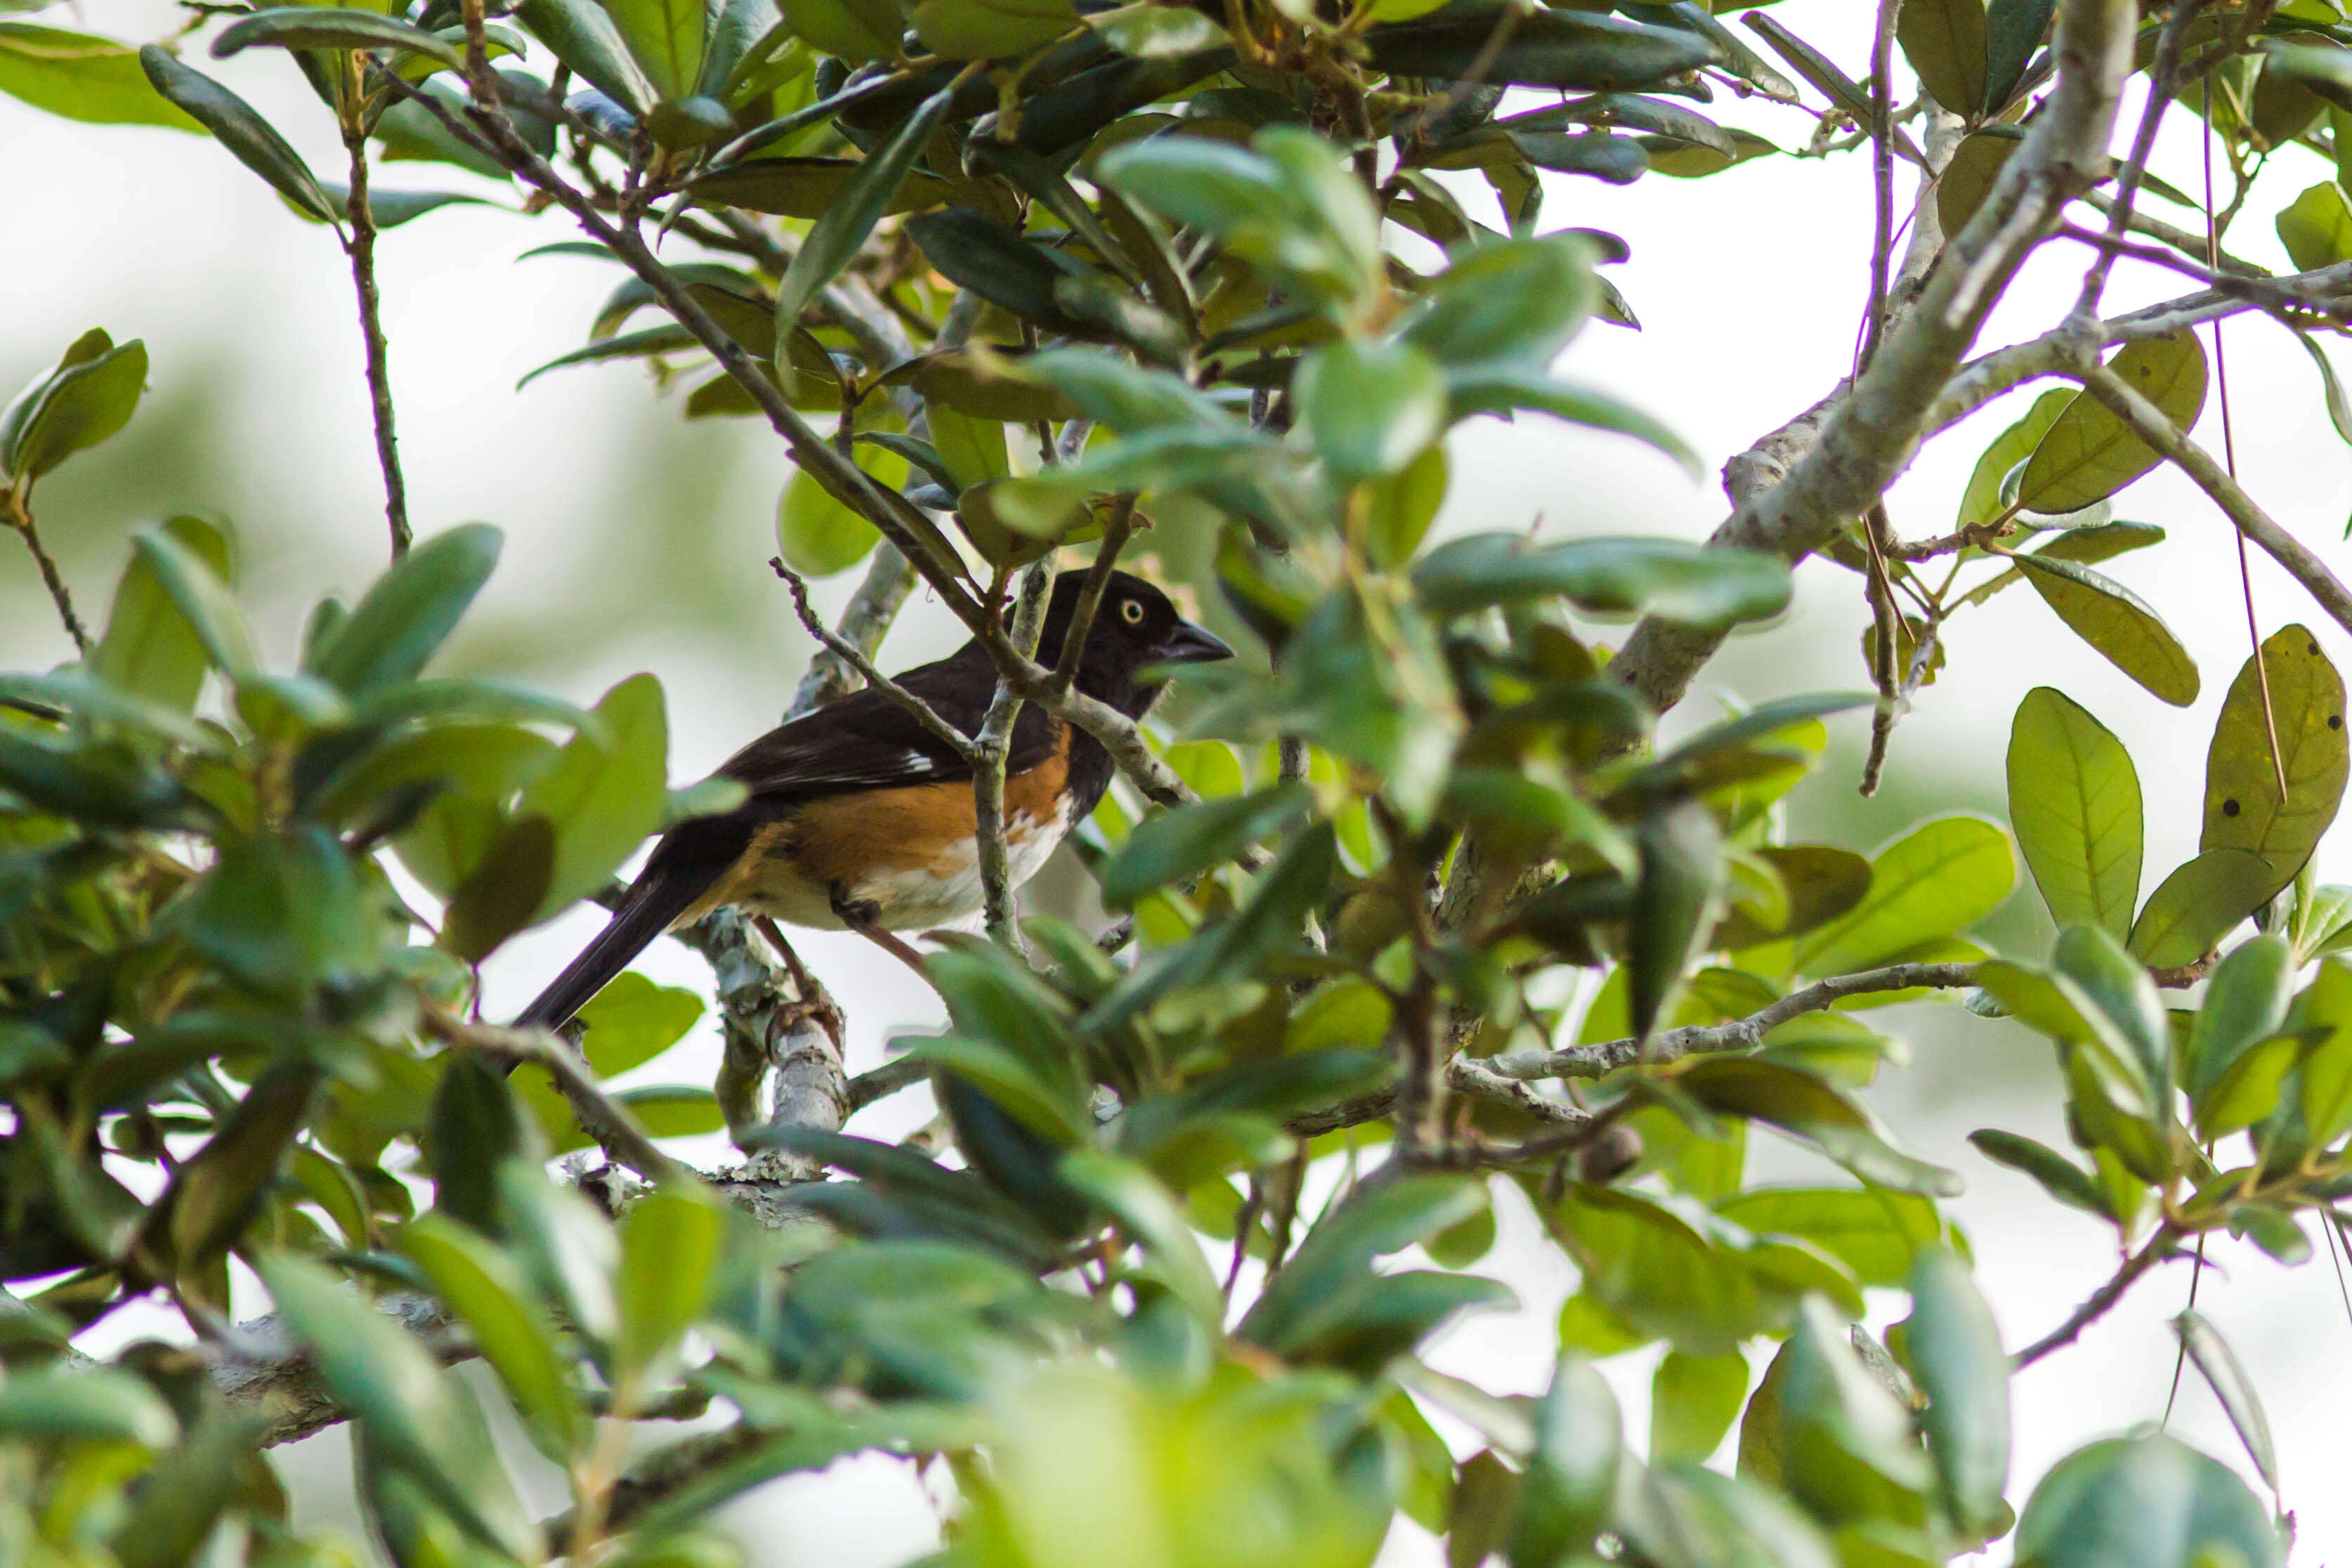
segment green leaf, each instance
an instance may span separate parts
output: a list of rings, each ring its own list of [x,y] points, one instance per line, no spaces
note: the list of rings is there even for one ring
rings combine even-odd
[[[747,211],[815,220],[842,198],[866,165],[861,161],[826,157],[756,158],[714,167],[691,182],[697,200],[719,203]],[[954,189],[946,182],[926,171],[909,168],[883,209],[886,214],[923,211],[950,200]]]
[[[2267,934],[2253,938],[2226,955],[2212,972],[2202,1008],[2197,1013],[2186,1045],[2184,1078],[2192,1100],[2198,1101],[2253,1045],[2281,1032],[2293,1002],[2296,963],[2294,949],[2281,935]]]
[[[2011,822],[2019,847],[2056,924],[2094,923],[2120,937],[2129,933],[2140,880],[2144,820],[2139,779],[2122,743],[2086,710],[2053,688],[2037,687],[2020,703],[2007,752],[2007,785]]]
[[[320,1376],[337,1401],[360,1419],[373,1454],[426,1489],[436,1503],[487,1546],[528,1561],[540,1554],[538,1531],[516,1495],[494,1448],[480,1407],[416,1341],[315,1263],[283,1253],[263,1256],[257,1268],[279,1315],[298,1339],[309,1346]]]
[[[1024,54],[1050,43],[1077,24],[1077,14],[1069,0],[918,0],[910,15],[913,26],[925,46],[943,58],[963,60],[1003,58]]]
[[[1612,1514],[1622,1449],[1620,1411],[1608,1384],[1580,1356],[1562,1354],[1547,1392],[1534,1412],[1534,1434],[1505,1549],[1511,1568],[1555,1568],[1587,1551]]]
[[[1986,99],[1988,69],[1988,21],[1984,0],[1902,0],[1897,19],[1897,37],[1904,54],[1929,94],[1942,106],[1966,118],[1974,118]]]
[[[56,370],[22,394],[0,416],[0,473],[19,480],[37,479],[73,454],[103,442],[127,425],[143,389],[149,361],[142,342],[136,340],[116,347],[102,330],[92,329],[69,346]]]
[[[614,1282],[620,1250],[612,1225],[595,1205],[577,1192],[552,1183],[542,1170],[527,1162],[510,1162],[495,1172],[504,1230],[541,1290],[561,1304],[563,1312],[583,1333],[609,1343],[618,1335],[619,1310]]]
[[[2152,968],[2171,969],[2194,963],[2211,952],[2220,940],[2269,900],[2273,890],[2272,863],[2250,849],[2222,848],[2204,852],[2181,865],[2149,895],[2133,926],[2127,947],[2134,956]]]
[[[1822,53],[1769,16],[1752,11],[1742,17],[1744,24],[1758,33],[1798,74],[1859,125],[1868,126],[1875,117],[1870,90],[1848,76]],[[1966,113],[1966,106],[1945,106]]]
[[[315,826],[251,839],[224,849],[210,870],[164,915],[165,924],[192,946],[254,990],[287,995],[324,982],[349,982],[373,972],[381,964],[379,923],[339,842]]]
[[[275,128],[238,95],[184,64],[159,46],[151,44],[140,49],[140,61],[154,89],[205,128],[232,153],[299,210],[331,225],[340,217],[303,161]]]
[[[2087,394],[2078,394],[2050,428],[2024,468],[2018,486],[2018,503],[2034,511],[2052,514],[2073,512],[2115,493],[2155,467],[2160,457],[2117,416]],[[2124,347],[2106,368],[2155,404],[2179,429],[2190,429],[2201,410],[2207,385],[2207,363],[2201,342],[2193,331],[2186,331],[2165,337],[2140,340]]]
[[[782,322],[797,321],[802,311],[856,254],[880,217],[888,211],[907,174],[946,115],[956,96],[951,87],[935,93],[916,109],[892,138],[871,153],[845,189],[812,226],[778,285],[774,318]]]
[[[1921,1250],[1942,1242],[1946,1227],[1929,1199],[1881,1188],[1765,1188],[1740,1191],[1717,1204],[1716,1212],[1727,1220],[1759,1236],[1793,1236],[1840,1260],[1864,1287],[1892,1288],[1903,1285]]]
[[[2248,1568],[2283,1568],[2284,1548],[2267,1510],[2241,1479],[2221,1464],[2161,1434],[2094,1443],[2062,1460],[2037,1486],[2018,1523],[2014,1546],[2017,1568],[2207,1568],[2222,1562]]]
[[[173,602],[149,558],[134,551],[118,586],[104,633],[89,659],[90,672],[111,686],[183,714],[193,710],[208,667],[204,647],[189,619]],[[183,515],[159,526],[222,582],[230,571],[229,542],[222,529],[204,519]]]
[[[796,468],[778,500],[777,541],[785,563],[806,576],[824,578],[848,570],[870,555],[881,538],[872,523],[824,489],[809,470]],[[895,453],[868,447],[856,454],[858,466],[880,482],[897,488],[907,477],[907,463]]]
[[[1923,1250],[1908,1281],[1914,1307],[1905,1329],[1906,1363],[1928,1401],[1919,1418],[1946,1510],[1959,1527],[1981,1541],[1997,1533],[2007,1509],[2003,1499],[2011,1452],[2010,1364],[1992,1316],[1964,1265],[1948,1250]]]
[[[1681,73],[1724,61],[1725,50],[1707,36],[1676,27],[1644,26],[1581,10],[1539,11],[1528,14],[1498,51],[1488,46],[1494,29],[1491,13],[1475,11],[1371,27],[1363,35],[1374,66],[1390,73],[1460,79],[1473,76],[1482,58],[1492,67],[1480,79],[1499,83],[1607,91],[1652,88]]]
[[[625,108],[632,115],[641,119],[652,109],[657,94],[645,69],[632,57],[611,14],[593,0],[521,0],[516,14],[531,33],[579,77]]]
[[[2010,510],[2001,496],[2007,480],[2025,462],[2077,394],[2055,388],[2040,395],[2022,417],[2004,430],[1987,447],[1972,471],[1955,520],[1956,529],[1989,525]],[[1958,232],[1948,218],[1945,225],[1947,234]],[[1948,170],[1943,189],[1948,190],[1952,174]],[[2004,147],[2014,145],[2004,139],[1998,139]],[[1970,143],[1963,142],[1963,154]]]
[[[621,1260],[616,1281],[621,1332],[616,1348],[623,1367],[640,1374],[667,1353],[709,1305],[716,1283],[727,1215],[703,1188],[672,1185],[648,1194],[631,1208],[620,1226]]]
[[[2276,1494],[2280,1488],[2280,1472],[2274,1443],[2258,1394],[2241,1363],[2212,1324],[2192,1309],[2173,1319],[2173,1326],[2187,1353],[2215,1394],[2265,1484]]]
[[[470,1053],[448,1061],[436,1088],[424,1140],[427,1168],[433,1178],[436,1210],[487,1235],[499,1235],[497,1173],[508,1160],[519,1158],[537,1164],[548,1157],[510,1089],[508,1075]]]
[[[1588,611],[1652,615],[1685,624],[1709,626],[1769,616],[1786,606],[1791,589],[1788,567],[1776,556],[1737,549],[1707,549],[1672,540],[1651,538],[1582,538],[1549,545],[1530,543],[1522,534],[1476,533],[1450,541],[1418,562],[1412,574],[1415,590],[1435,615],[1451,616],[1558,595]]]
[[[436,1291],[465,1324],[481,1355],[493,1368],[537,1447],[557,1463],[570,1463],[588,1431],[588,1422],[557,1345],[554,1330],[515,1259],[472,1230],[431,1213],[408,1224],[401,1233],[401,1251],[423,1269]]]
[[[1463,367],[1448,373],[1449,416],[1456,420],[1476,414],[1507,415],[1517,409],[1534,409],[1580,426],[1633,437],[1672,458],[1696,479],[1703,467],[1698,454],[1664,422],[1605,393],[1552,378],[1548,373],[1532,366],[1487,364]]]
[[[1870,892],[1852,911],[1798,942],[1794,966],[1804,973],[1838,974],[1863,969],[1935,939],[1949,936],[1992,911],[2014,887],[2015,868],[2007,838],[1997,826],[1971,817],[1950,816],[1927,823],[1874,857]]]
[[[2312,635],[2300,626],[2289,625],[2264,640],[2259,656],[2242,666],[2224,700],[2209,751],[2200,849],[2242,848],[2263,855],[2272,873],[2265,898],[2285,887],[2306,862],[2338,811],[2348,777],[2344,682]],[[2274,721],[2279,752],[2273,762],[2270,733]],[[2268,712],[2265,706],[2260,671],[2267,671]],[[2287,791],[2282,799],[2277,776],[2283,769]]]
[[[2172,1037],[2162,998],[2144,965],[2104,928],[2076,924],[2063,930],[2053,951],[2053,965],[2115,1027],[2117,1037],[2136,1058],[2154,1105],[2168,1106],[2177,1074]]]
[[[614,1098],[632,1111],[649,1135],[657,1138],[700,1136],[717,1132],[726,1129],[726,1116],[711,1089],[697,1086],[646,1086],[619,1092]]]
[[[1676,1350],[1664,1358],[1653,1377],[1648,1458],[1654,1464],[1674,1459],[1705,1460],[1718,1447],[1745,1405],[1750,1371],[1743,1354],[1696,1357]]]
[[[1311,351],[1300,366],[1292,387],[1305,431],[1329,474],[1343,485],[1402,472],[1441,434],[1445,417],[1445,384],[1434,361],[1408,343],[1339,339]]]
[[[2129,589],[2082,564],[2037,553],[2011,555],[2043,600],[2076,635],[2152,694],[2177,708],[2193,703],[2201,686],[2199,672],[2188,650],[2155,611]]]
[[[1157,1275],[1201,1323],[1213,1329],[1223,1323],[1223,1300],[1213,1273],[1178,1204],[1142,1167],[1114,1155],[1088,1149],[1066,1153],[1057,1168],[1063,1180],[1109,1212],[1150,1255]]]
[[[421,542],[397,560],[344,619],[332,636],[306,660],[306,669],[355,697],[414,679],[463,616],[496,565],[503,542],[499,531],[485,523],[464,524]]]
[[[1899,1153],[1885,1142],[1863,1107],[1815,1075],[1770,1059],[1726,1056],[1701,1059],[1668,1079],[1674,1089],[1705,1109],[1761,1121],[1813,1143],[1864,1181],[1901,1192],[1951,1196],[1961,1189],[1953,1173]]]
[[[2298,270],[2313,270],[2352,258],[2352,205],[2339,184],[2329,180],[2311,186],[2278,213],[2273,223],[2279,238]]]
[[[1947,236],[1958,236],[1991,193],[2003,168],[2021,143],[2017,137],[1989,129],[1966,137],[1953,153],[1937,184],[1937,217]],[[2048,405],[2051,417],[2042,419],[2032,436],[1994,475],[1996,485],[2029,457],[2035,441],[2075,395],[2065,390],[2053,390],[2036,400],[2031,420]],[[1962,510],[1966,510],[1975,496],[1976,484],[1973,479]],[[1996,447],[2007,442],[2017,427],[1996,442]],[[1997,500],[1993,516],[2000,510]],[[1984,473],[1981,462],[1977,475]]]
[[[659,99],[666,104],[674,104],[691,96],[699,79],[708,17],[703,0],[599,0],[631,58],[641,67]]]
[[[1635,1034],[1644,1038],[1681,990],[1685,970],[1719,910],[1724,878],[1722,837],[1713,815],[1701,802],[1686,798],[1647,813],[1634,829],[1641,864],[1627,925],[1627,996],[1630,1022]]]
[[[610,1079],[646,1063],[681,1041],[706,1009],[702,999],[691,990],[659,985],[635,972],[620,973],[579,1012],[586,1032],[582,1043],[583,1054],[599,1079]]]
[[[1573,337],[1597,304],[1596,248],[1584,236],[1564,233],[1538,237],[1506,239],[1482,245],[1459,257],[1428,286],[1403,334],[1403,340],[1451,368],[1515,362],[1543,371]]]
[[[582,732],[564,747],[551,768],[523,793],[517,816],[542,815],[556,826],[557,848],[547,893],[537,917],[546,918],[601,887],[646,838],[659,829],[667,805],[667,726],[661,688],[651,675],[640,675],[621,682],[606,693],[594,710],[604,730],[601,739]]]
[[[158,125],[186,132],[202,129],[188,115],[157,94],[142,68],[136,47],[110,39],[13,20],[0,20],[0,90],[50,113],[86,123]]]
[[[1987,1157],[2031,1177],[2057,1201],[2106,1219],[2112,1214],[2094,1178],[2057,1152],[2029,1138],[2001,1131],[1988,1129],[1970,1133],[1969,1142]]]
[[[1223,42],[1225,36],[1222,28],[1200,12],[1179,5],[1150,5],[1138,8],[1123,8],[1087,18],[1089,24],[1122,54],[1142,58],[1166,58],[1186,55]],[[1427,5],[1429,0],[1401,0],[1405,4]]]
[[[823,52],[853,64],[863,64],[897,56],[906,19],[898,0],[781,0],[793,33]]]
[[[1311,795],[1305,784],[1293,782],[1248,795],[1212,800],[1155,815],[1139,826],[1115,857],[1098,872],[1103,900],[1113,908],[1127,908],[1146,893],[1182,883],[1234,858],[1245,847],[1283,830],[1311,807]]]
[[[2008,105],[2036,51],[2047,34],[2057,0],[1990,0],[1987,19],[1989,61],[1984,110],[1987,114],[1997,114]]]
[[[2352,398],[2348,398],[2326,352],[2310,333],[2297,330],[2295,335],[2312,358],[2321,378],[2323,398],[2331,424],[2341,440],[2352,445]]]
[[[1453,1176],[1416,1175],[1360,1191],[1325,1214],[1234,1330],[1235,1335],[1282,1355],[1345,1321],[1367,1299],[1379,1277],[1370,1269],[1373,1258],[1402,1250],[1473,1215],[1486,1201],[1475,1184]]]
[[[546,897],[557,851],[556,829],[547,817],[534,814],[503,823],[450,897],[436,945],[466,963],[478,963],[532,922]]]
[[[393,49],[425,56],[453,68],[463,69],[465,59],[460,49],[433,34],[387,16],[363,11],[320,6],[290,5],[268,8],[244,15],[221,32],[210,47],[214,58],[226,58],[247,47],[257,46],[298,49]]]
[[[125,1370],[99,1366],[78,1370],[57,1368],[12,1376],[0,1389],[0,1436],[36,1443],[132,1443],[156,1452],[169,1448],[181,1436],[179,1425],[165,1400],[143,1381]]]

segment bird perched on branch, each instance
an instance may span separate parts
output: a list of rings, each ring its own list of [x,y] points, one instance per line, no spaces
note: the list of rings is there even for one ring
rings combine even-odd
[[[656,936],[727,905],[796,926],[856,930],[905,954],[909,951],[887,932],[935,927],[969,917],[983,905],[971,762],[887,693],[868,688],[817,708],[751,742],[717,770],[745,786],[749,796],[732,811],[684,822],[664,835],[607,927],[520,1016],[518,1026],[560,1027]],[[1090,815],[1109,783],[1114,763],[1099,742],[1034,704],[1024,704],[1012,730],[1003,796],[1004,836],[1012,883],[1017,887],[1042,867],[1073,825]],[[1181,616],[1160,588],[1127,573],[1111,574],[1076,666],[1075,689],[1138,720],[1160,694],[1150,667],[1230,658],[1230,647]],[[979,734],[997,686],[997,668],[977,638],[946,658],[899,675],[894,682],[967,737]],[[1055,579],[1036,655],[1048,668],[1057,665],[1088,574],[1075,569]]]

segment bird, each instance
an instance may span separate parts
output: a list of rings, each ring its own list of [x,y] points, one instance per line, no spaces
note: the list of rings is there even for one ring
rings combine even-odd
[[[746,745],[716,770],[747,792],[734,809],[678,823],[663,835],[605,928],[517,1018],[515,1026],[559,1029],[658,935],[689,924],[721,905],[792,926],[859,931],[919,965],[911,949],[890,932],[953,924],[983,907],[971,766],[958,751],[887,693],[870,686],[811,710]],[[1073,826],[1091,814],[1108,787],[1115,764],[1098,740],[1033,703],[1023,706],[1011,732],[1003,807],[1011,881],[1017,888],[1042,867]],[[1139,721],[1164,689],[1152,668],[1232,658],[1232,647],[1182,616],[1162,590],[1135,574],[1111,572],[1075,672],[1076,689]],[[893,681],[968,737],[978,735],[998,684],[996,666],[977,637],[945,658],[903,673]],[[1090,573],[1077,568],[1056,576],[1041,628],[1037,659],[1055,668]]]

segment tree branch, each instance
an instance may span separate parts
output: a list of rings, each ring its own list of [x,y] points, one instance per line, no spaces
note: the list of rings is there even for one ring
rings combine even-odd
[[[1988,314],[2026,257],[2054,227],[2067,201],[2090,187],[2104,172],[2122,84],[2131,68],[2136,7],[2127,0],[2063,0],[2056,26],[2057,81],[2025,142],[1965,229],[1951,240],[1915,305],[1890,331],[1850,394],[1835,401],[1813,442],[1782,479],[1744,502],[1709,540],[1714,546],[1768,551],[1793,563],[1816,550],[1881,496],[1917,448],[1937,401]],[[1724,632],[1681,627],[1653,618],[1643,621],[1610,668],[1661,711],[1679,700],[1695,675],[1721,644]]]
[[[1486,1059],[1485,1068],[1502,1078],[1527,1080],[1558,1078],[1597,1078],[1635,1062],[1653,1064],[1673,1061],[1685,1055],[1755,1048],[1771,1030],[1799,1016],[1825,1009],[1848,997],[1926,987],[1946,989],[1974,985],[1977,967],[1971,963],[1900,963],[1816,982],[1746,1017],[1717,1025],[1693,1026],[1656,1032],[1645,1041],[1631,1037],[1594,1045],[1507,1054]]]
[[[2214,501],[2245,536],[2255,542],[2304,587],[2322,608],[2343,627],[2352,631],[2352,595],[2316,555],[2266,514],[2211,457],[2172,425],[2171,421],[2139,392],[2102,365],[2077,372],[2086,391],[2131,426],[2136,434],[2178,467]]]
[[[880,672],[865,651],[849,639],[827,627],[810,604],[806,582],[776,557],[770,560],[771,569],[789,585],[801,622],[834,658],[856,673],[868,688],[880,691],[968,762],[976,760],[978,742],[937,712],[929,703]],[[816,673],[813,665],[809,679],[814,679]]]
[[[427,1010],[424,1019],[425,1032],[446,1044],[478,1051],[508,1062],[530,1062],[547,1068],[572,1108],[581,1127],[612,1159],[656,1184],[697,1174],[661,1151],[627,1107],[612,1097],[578,1054],[559,1037],[542,1029],[516,1029],[462,1019],[437,1010]]]
[[[2060,1326],[2011,1358],[2014,1370],[2022,1370],[2074,1341],[2084,1330],[2115,1307],[2132,1284],[2174,1248],[2182,1234],[2168,1220],[2138,1252],[2128,1256],[2111,1279],[2089,1296]]]
[[[1006,839],[1004,795],[1011,739],[1023,700],[1011,679],[1001,677],[971,753],[975,816],[975,846],[983,893],[984,925],[992,940],[1015,952],[1022,952]],[[1054,578],[1051,550],[1026,569],[1022,578],[1013,616],[1013,645],[1026,657],[1034,653]]]
[[[374,247],[377,235],[370,197],[366,135],[356,104],[361,80],[356,54],[347,54],[349,97],[355,101],[342,115],[341,136],[348,154],[350,175],[346,209],[352,230],[344,244],[352,268],[362,335],[377,455],[385,493],[385,511],[392,555],[396,561],[410,548],[412,536],[394,425],[394,406],[388,376],[388,347],[381,321],[379,291],[374,268]]]
[[[91,651],[92,641],[76,612],[68,587],[58,566],[38,536],[29,503],[28,486],[22,485],[0,490],[0,520],[15,529],[26,543],[62,623],[81,656],[86,658]]]
[[[820,634],[821,651],[812,659],[787,713],[789,718],[857,689],[860,680],[916,581],[915,571],[897,547],[886,540],[877,544],[861,584],[845,608],[837,632],[840,648]],[[851,654],[865,661],[864,669],[852,660]]]

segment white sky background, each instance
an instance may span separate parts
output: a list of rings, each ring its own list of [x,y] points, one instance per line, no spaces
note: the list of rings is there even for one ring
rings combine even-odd
[[[510,259],[570,230],[476,207],[435,214],[384,238],[379,256],[413,517],[420,533],[478,517],[508,531],[508,566],[485,593],[468,652],[581,699],[640,668],[659,673],[671,698],[673,778],[696,778],[777,714],[807,649],[765,567],[782,454],[753,421],[685,426],[631,368],[573,370],[514,392],[520,374],[578,343],[616,272],[586,261]],[[72,126],[0,98],[0,389],[14,390],[91,323],[146,340],[154,363],[143,420],[210,419],[231,454],[179,494],[169,473],[133,476],[180,509],[226,510],[245,526],[247,599],[281,655],[317,595],[364,582],[383,559],[383,522],[347,271],[338,248],[208,141],[164,132]],[[1716,465],[1822,395],[1851,363],[1870,220],[1865,156],[1818,163],[1772,157],[1698,184],[1652,177],[1624,190],[1555,177],[1544,225],[1612,228],[1634,249],[1615,276],[1646,330],[1588,329],[1561,368],[1664,415]],[[1996,806],[2009,718],[2022,693],[2046,678],[2062,685],[2122,736],[2140,767],[2150,826],[2143,892],[2194,849],[2205,750],[2220,700],[2247,647],[2228,525],[2186,484],[2162,472],[2125,493],[2116,514],[2166,526],[2170,542],[2105,566],[2164,614],[2200,662],[2206,693],[2189,711],[2168,710],[2078,645],[2030,593],[2009,593],[1949,628],[1950,665],[1896,734],[1891,773],[1901,798],[1864,809],[1865,848],[1955,802]],[[1923,1006],[1898,1016],[1916,1055],[1875,1097],[1911,1148],[1963,1172],[1969,1192],[1955,1205],[2011,1344],[2048,1330],[2114,1267],[2107,1232],[1975,1155],[1964,1134],[1996,1123],[2063,1145],[2046,1049],[2017,1030]],[[2352,1499],[2340,1485],[2352,1330],[2327,1261],[2288,1271],[2224,1237],[2200,1293],[2268,1402],[2305,1565],[2352,1559]],[[1721,493],[1643,449],[1532,419],[1460,434],[1447,527],[1521,527],[1540,512],[1549,533],[1653,531],[1698,539],[1721,518]],[[2240,469],[2252,494],[2343,573],[2352,458],[2326,424],[2312,365],[2283,329],[2249,316],[2228,331]],[[2017,1502],[2064,1451],[2162,1412],[2186,1271],[2167,1269],[2105,1322],[2017,1380]],[[933,1540],[929,1510],[897,1466],[869,1462],[769,1489],[734,1516],[764,1565],[895,1563]],[[1701,687],[1748,699],[1866,683],[1856,646],[1865,618],[1856,578],[1815,563],[1787,624],[1718,658]],[[1505,1392],[1540,1388],[1571,1272],[1516,1209],[1486,1268],[1511,1280],[1526,1310],[1454,1329],[1435,1359]],[[885,1036],[936,1021],[934,1001],[856,939],[813,934],[804,947],[853,1019],[853,1070],[878,1061]],[[48,482],[50,532],[88,614],[100,614],[131,522],[77,505],[74,476],[137,458],[132,432]],[[2031,390],[1930,447],[1890,499],[1897,531],[1914,537],[1946,531],[1969,468]],[[213,69],[265,109],[329,178],[340,157],[325,114],[284,60],[259,51]],[[0,542],[0,658],[38,667],[68,652],[22,553]],[[2042,331],[2064,313],[2086,252],[2054,242],[2004,303],[1986,344]],[[595,926],[592,910],[516,942],[491,967],[488,1012],[518,1007]],[[2284,270],[2270,212],[2333,170],[2293,149],[2230,238],[2235,253]],[[2252,580],[2263,631],[2301,619],[2344,666],[2348,639],[2257,552]],[[286,1456],[308,1512],[339,1515],[345,1451],[333,1435]],[[2237,1444],[2192,1371],[2173,1429],[2242,1468]],[[2109,293],[2109,313],[2190,290],[2189,279],[2126,260]],[[153,0],[96,0],[91,28],[139,39],[174,25]],[[947,617],[916,608],[883,659],[893,668],[945,651]],[[2177,112],[2154,166],[2184,189],[2198,178],[2193,121]],[[1811,819],[1848,810],[1858,746],[1808,786]],[[709,1081],[717,1047],[708,1026],[653,1071],[663,1081]],[[1788,5],[1790,26],[1859,41],[1853,7]],[[1643,1420],[1649,1358],[1610,1363],[1635,1431]],[[708,985],[693,958],[664,942],[643,966],[667,983]],[[1737,108],[1723,116],[1797,145],[1809,121]],[[1756,1170],[1811,1180],[1816,1169],[1759,1135]],[[1402,1525],[1383,1562],[1435,1563],[1433,1543]],[[467,189],[466,175],[408,164],[387,184]],[[2352,879],[2341,837],[2320,852],[2322,875]],[[897,1104],[859,1125],[887,1136],[918,1111]],[[530,631],[572,616],[555,656]],[[2197,437],[2220,451],[2211,402]]]

